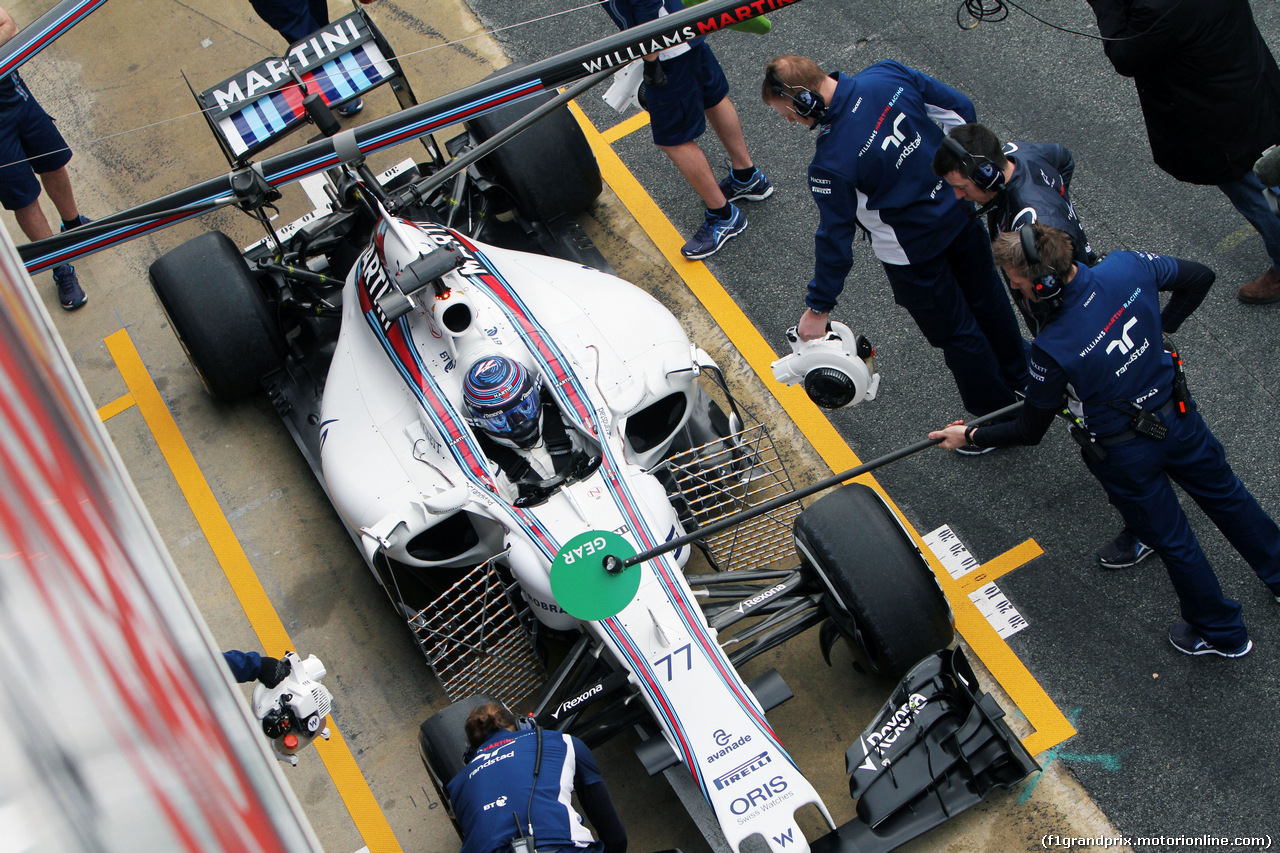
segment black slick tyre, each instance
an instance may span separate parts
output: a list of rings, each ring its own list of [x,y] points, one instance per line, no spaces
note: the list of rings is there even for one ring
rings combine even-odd
[[[866,485],[848,484],[816,501],[797,517],[794,527],[795,542],[803,565],[815,573],[824,590],[824,604],[835,626],[850,641],[856,658],[872,673],[893,680],[900,679],[918,660],[950,645],[954,636],[950,607],[937,584],[930,567],[880,496]]]
[[[477,706],[496,701],[487,695],[478,694],[468,699],[453,703],[426,720],[419,727],[419,752],[428,775],[455,828],[461,835],[447,791],[447,785],[466,765],[465,755],[469,746],[463,728],[471,710]]]
[[[259,284],[237,248],[227,236],[217,231],[200,235],[175,248],[151,264],[149,271],[150,282],[177,338],[209,393],[220,401],[233,402],[261,389],[261,377],[281,364],[285,345]]]
[[[567,107],[561,107],[522,132],[481,161],[508,191],[521,211],[533,221],[548,222],[562,215],[572,216],[587,209],[602,191],[602,181],[598,165],[583,133]],[[468,126],[478,141],[485,141],[554,97],[553,92],[524,99],[469,121]],[[515,66],[510,66],[497,73],[505,73]]]

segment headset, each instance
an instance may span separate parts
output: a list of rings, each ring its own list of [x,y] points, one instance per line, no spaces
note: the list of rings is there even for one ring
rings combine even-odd
[[[1018,230],[1019,236],[1024,255],[1028,263],[1028,270],[1035,293],[1040,300],[1053,310],[1059,307],[1063,296],[1064,282],[1059,275],[1043,266],[1036,245],[1034,225],[1029,223]]]
[[[813,128],[823,122],[826,116],[827,106],[821,95],[801,86],[791,86],[782,82],[771,65],[766,71],[766,83],[774,94],[787,99],[792,102],[795,113],[802,118],[814,118]],[[792,94],[788,89],[795,89],[797,94]]]
[[[976,155],[966,149],[960,142],[949,136],[943,136],[942,145],[961,162],[963,173],[977,186],[984,191],[997,192],[1003,190],[1005,183],[1004,171],[996,166],[990,159],[983,155]]]

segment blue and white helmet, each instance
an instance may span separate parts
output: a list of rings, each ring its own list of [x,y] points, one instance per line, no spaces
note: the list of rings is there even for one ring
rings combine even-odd
[[[464,401],[469,415],[466,422],[507,446],[529,448],[539,440],[541,407],[539,391],[540,379],[518,362],[506,356],[495,355],[482,357],[468,371],[464,380]]]

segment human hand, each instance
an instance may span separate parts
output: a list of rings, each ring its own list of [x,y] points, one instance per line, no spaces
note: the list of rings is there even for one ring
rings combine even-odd
[[[818,314],[807,308],[802,315],[797,325],[797,335],[801,340],[808,341],[819,339],[827,334],[828,328],[829,312]]]
[[[262,655],[258,676],[258,681],[268,688],[274,688],[291,673],[291,665],[287,659],[277,659]]]
[[[963,420],[956,420],[941,430],[931,431],[928,435],[929,439],[939,441],[938,447],[945,449],[955,449],[968,443],[965,437],[966,428]]]

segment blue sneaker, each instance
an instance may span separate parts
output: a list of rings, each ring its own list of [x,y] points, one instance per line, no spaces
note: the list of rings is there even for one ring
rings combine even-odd
[[[1096,554],[1099,565],[1105,569],[1123,569],[1135,566],[1154,553],[1152,548],[1144,543],[1130,530],[1126,526],[1114,540],[1099,550]]]
[[[60,229],[63,233],[74,228],[89,224],[93,221],[82,214],[77,216],[77,218],[74,224],[68,225],[64,222]]]
[[[718,251],[727,240],[742,232],[748,224],[745,215],[735,206],[730,204],[730,217],[723,218],[708,210],[705,215],[704,221],[695,234],[681,249],[683,256],[691,260],[698,260],[708,257]]]
[[[1244,644],[1234,649],[1224,649],[1213,645],[1203,638],[1186,621],[1175,623],[1169,630],[1169,639],[1173,646],[1180,652],[1190,655],[1215,655],[1231,658],[1238,658],[1247,655],[1253,648],[1252,639],[1246,639]]]
[[[53,274],[61,306],[67,310],[74,310],[83,306],[87,301],[87,296],[81,287],[72,265],[68,264],[62,264],[54,268]]]
[[[363,110],[363,102],[361,98],[357,99],[341,106],[337,107],[335,111],[339,116],[348,118],[354,116]]]
[[[727,201],[734,202],[739,200],[752,201],[762,201],[771,195],[774,188],[760,169],[755,168],[750,179],[744,182],[737,180],[732,172],[722,180],[718,184]]]

